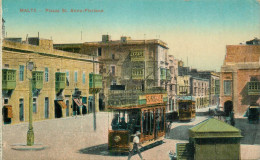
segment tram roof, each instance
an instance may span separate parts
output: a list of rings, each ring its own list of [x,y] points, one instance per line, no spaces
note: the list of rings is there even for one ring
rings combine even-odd
[[[159,107],[166,106],[167,103],[165,102],[163,103],[149,104],[148,106],[147,104],[141,105],[123,106],[118,106],[120,107],[116,106],[108,106],[108,109],[123,110],[139,109],[148,108],[154,108]]]

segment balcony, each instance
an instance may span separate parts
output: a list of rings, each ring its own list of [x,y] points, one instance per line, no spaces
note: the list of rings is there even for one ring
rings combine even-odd
[[[56,91],[61,91],[59,90],[65,89],[66,81],[65,82],[66,78],[66,74],[62,72],[56,72],[55,77],[55,87]]]
[[[102,88],[102,75],[100,74],[96,74],[90,73],[89,76],[89,92],[91,93],[95,93],[99,92]]]
[[[133,68],[132,71],[132,79],[137,80],[143,80],[144,78],[144,69],[140,68]]]
[[[2,69],[2,89],[5,90],[11,90],[15,89],[16,85],[16,70],[10,69]]]
[[[144,61],[144,50],[131,50],[130,53],[131,61]]]
[[[260,82],[258,81],[250,81],[252,82],[248,82],[248,95],[260,95]]]
[[[162,80],[166,80],[166,69],[165,68],[161,68],[160,71],[160,79]]]
[[[43,71],[32,71],[32,85],[33,89],[42,89],[43,87]]]
[[[171,74],[169,69],[166,69],[166,77],[167,81],[170,81],[171,79]]]

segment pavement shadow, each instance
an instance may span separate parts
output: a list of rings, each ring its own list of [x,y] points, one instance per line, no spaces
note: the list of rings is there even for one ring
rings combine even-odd
[[[105,156],[125,156],[125,154],[117,153],[115,153],[111,154],[108,150],[108,144],[106,143],[104,144],[102,144],[98,145],[85,148],[79,150],[79,153],[84,154],[102,155]]]
[[[170,130],[170,133],[168,137],[167,138],[167,139],[182,140],[189,140],[189,131],[188,133],[189,128],[193,127],[195,125],[182,125],[184,126],[179,126],[174,128]]]
[[[241,133],[243,137],[240,142],[241,144],[245,144],[256,145],[254,144],[260,145],[260,134],[258,134],[260,131],[260,124],[253,124],[249,123],[247,119],[243,118],[242,118],[235,119],[235,127],[241,130]]]
[[[108,144],[106,143],[107,144],[102,144],[98,145],[85,148],[79,150],[79,153],[84,154],[103,155],[101,156],[122,156],[124,157],[129,155],[129,153],[127,152],[122,153],[118,152],[109,152],[108,149]],[[157,146],[162,144],[165,142],[161,141],[157,141],[159,142],[156,142],[147,146],[140,148],[141,153],[142,152]],[[135,152],[134,155],[136,154]]]

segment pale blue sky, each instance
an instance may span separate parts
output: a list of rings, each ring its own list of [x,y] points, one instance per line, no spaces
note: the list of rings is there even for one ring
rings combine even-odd
[[[159,38],[167,43],[170,49],[169,53],[182,60],[186,63],[188,56],[189,66],[201,69],[215,69],[219,71],[224,59],[225,51],[225,45],[230,44],[236,44],[256,37],[260,38],[260,4],[258,0],[155,0],[72,0],[2,0],[3,16],[6,21],[6,29],[8,37],[20,37],[25,38],[27,33],[30,36],[36,36],[40,31],[40,37],[50,39],[51,36],[55,43],[71,43],[76,42],[101,41],[101,35],[107,33],[111,35],[113,40],[119,39],[121,35],[125,35],[130,36],[134,39],[152,39]],[[104,13],[70,13],[70,9],[103,9]],[[21,13],[20,8],[27,9],[36,8],[36,13]],[[60,13],[47,13],[44,9],[59,9]],[[68,10],[67,14],[61,12],[63,8]],[[81,41],[81,30],[83,37]]]

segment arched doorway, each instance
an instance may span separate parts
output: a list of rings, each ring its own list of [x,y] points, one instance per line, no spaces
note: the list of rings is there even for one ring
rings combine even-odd
[[[231,101],[226,101],[224,104],[224,111],[227,117],[228,116],[229,116],[231,111],[233,110],[233,102]]]

